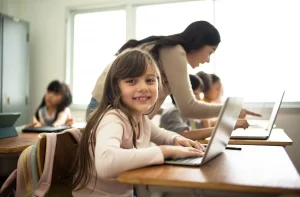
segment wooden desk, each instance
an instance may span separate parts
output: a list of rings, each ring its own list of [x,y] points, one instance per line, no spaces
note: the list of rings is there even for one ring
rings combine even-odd
[[[39,133],[24,133],[20,130],[24,127],[20,126],[17,130],[19,130],[18,135],[19,136],[0,139],[0,154],[3,153],[12,153],[21,152],[27,148],[29,146],[33,144],[37,141],[37,136],[38,138]],[[85,128],[85,122],[78,122],[74,124],[73,123],[72,128],[78,128],[80,129]]]
[[[25,133],[21,132],[21,131],[24,126],[21,126],[17,128],[18,132],[18,136],[14,137],[0,139],[0,176],[8,176],[13,170],[17,168],[17,164],[19,156],[23,150],[24,150],[29,146],[37,142],[38,137],[39,133]],[[85,125],[84,123],[79,123],[72,126],[78,128],[79,128],[83,127],[84,129]]]
[[[119,174],[118,181],[124,183],[136,184],[139,196],[147,197],[152,196],[162,196],[164,192],[173,192],[173,196],[249,196],[273,196],[291,194],[300,195],[300,177],[283,147],[277,146],[242,146],[242,151],[231,150],[227,150],[223,153],[201,167],[193,167],[170,165],[165,165],[153,166],[129,171]]]
[[[22,132],[17,135],[19,136],[13,137],[0,139],[0,153],[12,153],[21,152],[29,146],[33,144],[37,141],[37,138],[39,133],[22,133]]]
[[[283,129],[279,129],[275,128],[277,129],[273,129],[270,136],[267,140],[254,140],[236,139],[230,139],[229,144],[236,145],[262,145],[277,146],[281,146],[292,145],[293,142],[287,135],[284,131]],[[199,140],[200,143],[207,144],[209,143],[209,139],[204,139],[206,140]]]
[[[38,133],[24,133],[20,132],[17,137],[12,137],[0,139],[0,176],[7,176],[17,167],[17,163],[19,156],[23,150],[24,150],[29,146],[33,144],[37,141],[38,135]]]

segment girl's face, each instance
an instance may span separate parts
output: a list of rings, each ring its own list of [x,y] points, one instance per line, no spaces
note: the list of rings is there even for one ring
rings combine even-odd
[[[50,107],[56,107],[62,102],[63,98],[62,94],[60,93],[55,92],[51,91],[47,91],[45,95],[45,101],[47,106]]]
[[[193,68],[195,68],[199,66],[199,64],[209,63],[210,62],[210,58],[211,54],[213,54],[216,50],[218,46],[213,46],[205,45],[205,46],[197,50],[192,51],[187,54],[187,58],[188,62],[191,66]]]
[[[219,98],[222,86],[221,82],[219,81],[218,81],[214,83],[208,91],[207,94],[207,99],[211,101],[215,101]]]
[[[124,104],[131,110],[133,114],[132,114],[136,119],[137,120],[152,107],[157,100],[158,96],[158,81],[156,72],[152,65],[148,65],[147,68],[146,73],[141,76],[133,78],[129,78],[125,79],[119,81],[119,86],[121,93],[121,99]]]

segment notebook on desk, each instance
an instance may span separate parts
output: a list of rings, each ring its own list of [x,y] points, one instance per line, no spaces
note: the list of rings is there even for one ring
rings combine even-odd
[[[61,126],[53,127],[49,126],[46,126],[42,127],[35,127],[25,128],[21,130],[24,132],[35,132],[42,133],[46,132],[47,133],[56,132],[60,132],[66,129],[68,129],[71,127],[67,126]]]
[[[220,154],[224,151],[227,145],[234,127],[235,125],[243,104],[243,98],[234,97],[227,98],[223,107],[219,115],[218,120],[216,124],[212,133],[211,139],[208,144],[206,151],[203,157],[192,158],[176,159],[171,160],[171,159],[165,161],[166,164],[187,165],[194,166],[198,166],[202,165],[206,163]]]
[[[232,132],[231,139],[243,139],[256,140],[254,139],[260,140],[264,140],[268,139],[271,134],[273,128],[279,111],[285,92],[284,90],[278,99],[275,103],[272,110],[270,118],[268,121],[268,122],[265,127],[255,127],[257,128],[250,127],[246,129],[237,129]]]

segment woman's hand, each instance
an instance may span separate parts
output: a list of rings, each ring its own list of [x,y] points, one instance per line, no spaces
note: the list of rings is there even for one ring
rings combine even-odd
[[[245,115],[250,115],[260,117],[262,117],[262,115],[258,113],[252,112],[245,109],[242,109],[239,115],[239,118],[243,119],[247,116]]]
[[[159,146],[162,152],[165,159],[169,158],[176,159],[192,157],[200,157],[204,155],[204,152],[201,150],[191,147],[176,146],[168,145],[161,145],[163,146]]]
[[[245,129],[249,127],[249,125],[246,119],[238,119],[234,128],[234,130],[240,128],[241,128]]]
[[[174,145],[178,146],[191,147],[192,147],[201,151],[205,151],[205,147],[201,144],[199,142],[188,139],[182,136],[178,136],[174,138]]]

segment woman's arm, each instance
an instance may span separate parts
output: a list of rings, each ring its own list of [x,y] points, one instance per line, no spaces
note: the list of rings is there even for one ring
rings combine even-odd
[[[160,59],[163,69],[168,81],[172,93],[174,97],[178,108],[181,113],[184,117],[196,119],[205,119],[210,118],[217,117],[221,109],[222,105],[209,104],[199,101],[195,99],[190,86],[190,82],[188,76],[188,70],[187,68],[188,64],[185,52],[181,45],[177,45],[173,47],[162,48],[160,52]]]

